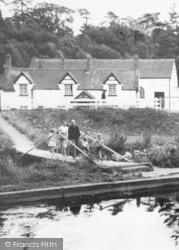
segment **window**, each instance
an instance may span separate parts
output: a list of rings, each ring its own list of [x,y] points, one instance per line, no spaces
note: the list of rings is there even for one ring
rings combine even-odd
[[[28,107],[26,106],[20,106],[20,109],[28,109]]]
[[[27,84],[21,84],[19,85],[20,89],[20,96],[27,96],[28,95],[28,91]]]
[[[117,95],[116,90],[116,84],[110,84],[109,87],[109,96],[116,96]]]
[[[145,92],[143,87],[140,87],[140,98],[142,98],[140,99],[145,98]]]
[[[65,96],[72,96],[73,94],[73,88],[72,84],[65,84]]]

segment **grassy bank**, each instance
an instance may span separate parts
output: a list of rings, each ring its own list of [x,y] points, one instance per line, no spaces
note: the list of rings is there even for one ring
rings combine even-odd
[[[70,123],[71,119],[75,119],[82,130],[89,130],[93,129],[110,133],[111,129],[115,129],[122,132],[127,134],[128,136],[132,135],[140,135],[143,131],[148,130],[153,134],[160,135],[168,135],[173,136],[177,135],[178,131],[179,121],[179,114],[168,113],[163,111],[159,111],[152,109],[133,109],[129,110],[113,109],[101,109],[103,108],[95,110],[91,109],[78,109],[66,111],[62,110],[53,110],[49,109],[35,110],[25,110],[3,111],[2,116],[21,131],[23,133],[28,134],[31,138],[36,137],[36,134],[47,133],[51,127],[59,128],[61,120],[67,120],[68,123]]]
[[[58,186],[67,185],[71,185],[85,183],[92,183],[116,181],[130,179],[134,179],[142,177],[141,174],[123,174],[117,169],[114,174],[112,170],[104,170],[92,164],[86,160],[80,161],[74,164],[64,163],[60,163],[59,161],[43,160],[38,160],[35,158],[30,157],[20,158],[16,151],[12,149],[4,149],[0,157],[0,192],[7,191],[11,191],[25,189],[38,188]]]
[[[152,109],[132,109],[128,110],[114,109],[99,109],[95,110],[85,109],[78,109],[66,111],[62,110],[53,110],[50,109],[46,110],[25,110],[3,111],[2,114],[3,118],[5,119],[21,132],[27,136],[37,144],[41,141],[46,138],[51,128],[58,128],[61,124],[62,120],[66,119],[69,125],[72,118],[75,119],[81,130],[89,133],[94,138],[96,138],[98,132],[102,133],[105,143],[120,153],[124,153],[126,151],[130,151],[131,153],[135,150],[142,150],[147,148],[152,150],[151,146],[155,148],[155,151],[158,151],[158,148],[164,148],[166,152],[171,150],[173,148],[177,148],[179,143],[178,135],[179,119],[179,114],[168,113],[163,111],[159,111]],[[47,144],[45,143],[40,145],[40,148],[47,148]]]
[[[122,175],[120,171],[115,171],[115,173],[111,170],[103,170],[86,160],[80,161],[73,164],[66,163],[62,163],[58,161],[44,160],[38,160],[35,158],[27,156],[20,158],[20,154],[17,153],[13,146],[13,144],[9,137],[1,131],[0,132],[0,192],[27,189],[49,187],[65,185],[70,185],[82,183],[108,182],[118,180],[132,179],[142,176],[140,175]]]
[[[19,131],[27,136],[37,144],[45,138],[46,138],[49,132],[52,127],[57,128],[61,125],[61,121],[65,119],[70,124],[71,119],[75,119],[79,125],[80,129],[86,132],[90,132],[90,135],[95,138],[98,132],[102,133],[106,144],[118,152],[123,154],[127,151],[131,152],[134,161],[139,162],[149,161],[158,166],[163,167],[179,167],[179,139],[178,134],[179,114],[170,114],[165,112],[148,109],[140,110],[125,110],[109,109],[87,110],[71,110],[67,111],[59,110],[48,110],[24,110],[2,111],[2,117],[15,127]],[[43,187],[75,184],[80,183],[90,183],[95,182],[120,180],[132,178],[136,178],[136,175],[121,175],[120,171],[115,172],[102,170],[86,161],[82,162],[78,162],[74,165],[45,160],[41,161],[30,158],[20,158],[13,148],[12,141],[1,132],[0,137],[1,144],[0,149],[0,191],[9,190],[17,190],[27,188]],[[47,144],[43,143],[40,148],[47,148]],[[170,151],[174,148],[176,149],[172,157]]]

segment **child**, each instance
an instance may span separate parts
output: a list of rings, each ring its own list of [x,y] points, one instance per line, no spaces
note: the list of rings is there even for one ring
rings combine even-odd
[[[86,137],[84,135],[82,142],[82,148],[83,152],[87,153],[86,154],[90,152],[89,148],[89,144]]]
[[[57,140],[56,135],[56,129],[51,129],[50,133],[49,133],[48,137],[50,137],[48,141],[48,145],[50,148],[50,152],[52,153],[52,157],[54,155],[56,146],[56,138]]]
[[[96,144],[96,146],[97,154],[100,160],[102,160],[102,148],[104,144],[104,140],[102,138],[102,134],[99,133],[97,137]]]

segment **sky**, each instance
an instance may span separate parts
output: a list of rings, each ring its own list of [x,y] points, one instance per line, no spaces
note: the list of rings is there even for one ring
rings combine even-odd
[[[104,21],[105,21],[105,17],[108,11],[112,11],[121,18],[131,17],[132,18],[138,18],[146,13],[154,13],[159,12],[161,16],[159,16],[162,21],[168,19],[168,13],[175,2],[176,6],[176,9],[179,13],[179,3],[177,3],[177,0],[147,0],[149,1],[143,0],[106,0],[102,0],[104,1],[98,0],[32,0],[33,4],[44,2],[52,3],[60,5],[71,8],[74,10],[81,8],[86,8],[91,14],[91,24],[98,25]],[[79,16],[75,16],[74,27],[77,33],[79,28],[82,21],[81,21]],[[4,7],[3,13],[9,14],[8,13],[7,9]]]

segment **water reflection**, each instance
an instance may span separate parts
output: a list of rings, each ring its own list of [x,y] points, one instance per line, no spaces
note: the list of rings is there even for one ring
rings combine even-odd
[[[138,250],[147,239],[149,232],[151,240],[149,248],[143,245],[143,249],[155,249],[162,247],[156,244],[159,239],[159,233],[161,228],[167,236],[163,238],[163,243],[161,238],[160,244],[164,244],[162,249],[172,250],[171,245],[170,236],[173,242],[177,245],[179,241],[179,194],[173,193],[171,194],[162,194],[149,197],[138,197],[135,199],[122,199],[97,202],[91,202],[82,205],[75,203],[69,205],[58,203],[38,204],[34,206],[21,206],[10,208],[0,209],[0,237],[64,237],[67,241],[68,246],[76,241],[83,241],[86,245],[80,248],[79,244],[77,249],[97,249],[92,245],[101,240],[102,247],[98,249],[108,249],[103,246],[103,237],[105,241],[104,245],[109,244],[110,249],[119,249],[114,247],[115,243],[118,248],[119,247],[126,244],[126,249],[131,249],[132,245],[128,247],[128,237],[134,234],[135,238],[139,237],[140,241]],[[90,238],[91,247],[87,248],[89,241],[88,237],[91,233],[94,239]],[[106,233],[109,227],[110,237]],[[166,228],[170,229],[167,232]],[[119,234],[121,237],[119,240]]]
[[[168,227],[173,229],[173,233],[171,237],[175,240],[176,246],[179,242],[178,240],[179,238],[179,207],[178,198],[177,200],[172,199],[172,197],[167,197],[169,198],[163,197],[158,197],[157,199],[157,203],[160,205],[159,214],[160,212],[162,216],[165,216],[165,218],[164,222],[167,226]]]
[[[70,210],[74,215],[78,215],[80,211],[81,207],[79,204],[79,206],[75,205],[77,206],[70,206]]]
[[[108,208],[112,208],[108,210],[113,212],[110,214],[113,215],[117,215],[118,213],[123,211],[123,209],[124,205],[128,202],[130,202],[130,200],[128,199],[127,199],[120,201],[116,202],[113,204],[108,205],[103,207],[100,205],[99,204],[100,210],[102,210]]]

